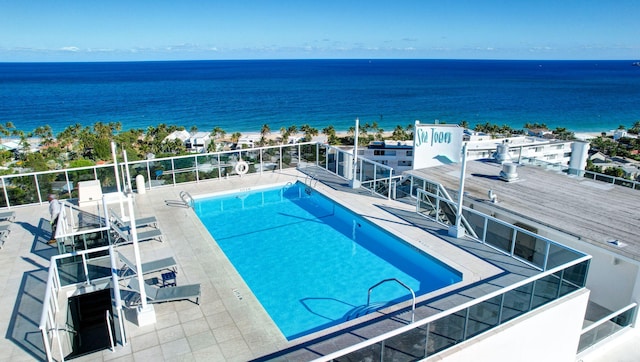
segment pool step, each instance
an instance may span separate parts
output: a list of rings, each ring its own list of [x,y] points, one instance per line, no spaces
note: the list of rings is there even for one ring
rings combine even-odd
[[[344,319],[346,321],[358,318],[360,317],[376,311],[385,307],[389,302],[377,302],[366,305],[362,305],[354,308],[345,314]]]

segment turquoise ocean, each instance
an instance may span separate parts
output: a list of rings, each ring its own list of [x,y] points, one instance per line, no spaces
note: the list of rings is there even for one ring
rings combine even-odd
[[[282,127],[307,125],[320,129],[332,124],[338,131],[346,131],[359,117],[361,124],[374,122],[389,132],[398,125],[405,127],[415,121],[457,124],[464,120],[472,126],[486,122],[521,129],[525,123],[546,123],[550,128],[563,127],[575,132],[601,132],[624,126],[628,128],[640,119],[640,67],[632,66],[632,61],[521,61],[499,60],[250,60],[246,61],[194,61],[75,63],[0,63],[0,123],[12,122],[16,128],[27,132],[48,124],[56,134],[72,124],[91,125],[97,122],[121,122],[123,129],[143,129],[163,123],[206,131],[219,127],[228,132],[257,132],[267,123],[274,134]]]

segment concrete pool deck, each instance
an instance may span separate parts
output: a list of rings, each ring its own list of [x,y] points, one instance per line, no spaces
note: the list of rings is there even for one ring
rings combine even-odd
[[[359,325],[362,319],[351,322],[343,332],[344,325],[288,342],[269,317],[192,210],[180,205],[180,191],[186,191],[195,196],[233,189],[247,189],[261,185],[305,181],[306,175],[295,169],[159,188],[135,195],[136,217],[156,215],[165,242],[147,241],[140,243],[142,262],[168,256],[174,256],[178,263],[178,284],[200,283],[202,287],[200,306],[188,301],[155,304],[157,323],[146,327],[136,326],[133,310],[127,313],[126,330],[129,344],[117,347],[115,352],[106,350],[81,357],[79,361],[128,361],[161,360],[228,361],[266,360],[309,360],[405,324],[409,313],[403,312],[399,318],[378,320],[379,312],[368,316],[369,323]],[[533,269],[474,241],[448,238],[446,229],[417,215],[414,205],[373,196],[366,191],[350,189],[345,181],[327,173],[316,170],[320,182],[313,186],[319,191],[401,237],[463,273],[464,281],[436,293],[450,292],[446,298],[438,298],[416,309],[416,320],[518,281],[536,273]],[[44,358],[40,333],[38,328],[50,256],[57,254],[57,249],[47,244],[43,225],[48,221],[47,204],[14,209],[17,215],[12,231],[0,253],[0,282],[3,286],[0,302],[0,326],[6,337],[0,342],[1,360],[21,361]],[[131,255],[131,246],[121,246],[118,251]],[[463,294],[454,292],[464,284],[468,285]],[[492,283],[477,283],[490,277]],[[434,298],[435,293],[420,299]]]

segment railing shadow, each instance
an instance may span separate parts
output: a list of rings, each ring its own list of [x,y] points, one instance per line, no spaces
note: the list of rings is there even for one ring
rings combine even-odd
[[[23,350],[37,360],[45,360],[46,356],[41,333],[39,329],[39,321],[42,310],[48,274],[48,268],[29,258],[22,257],[23,260],[33,265],[37,269],[23,273],[22,279],[6,333],[5,338],[13,342]]]
[[[37,227],[24,222],[16,222],[19,224],[26,230],[34,236],[30,252],[48,261],[54,256],[58,254],[57,244],[47,244],[52,237],[51,234],[51,226],[48,220],[41,218]]]

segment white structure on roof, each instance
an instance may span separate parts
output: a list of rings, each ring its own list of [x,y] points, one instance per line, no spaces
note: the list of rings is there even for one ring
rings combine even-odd
[[[468,160],[486,159],[495,158],[498,149],[502,151],[501,156],[506,161],[510,160],[516,162],[524,158],[531,158],[565,166],[569,165],[574,141],[552,140],[537,137],[523,136],[493,139],[488,135],[475,134],[470,136],[466,132]],[[404,141],[387,140],[371,142],[367,148],[359,148],[358,156],[392,167],[397,174],[410,170],[422,168],[414,163],[414,141]]]

